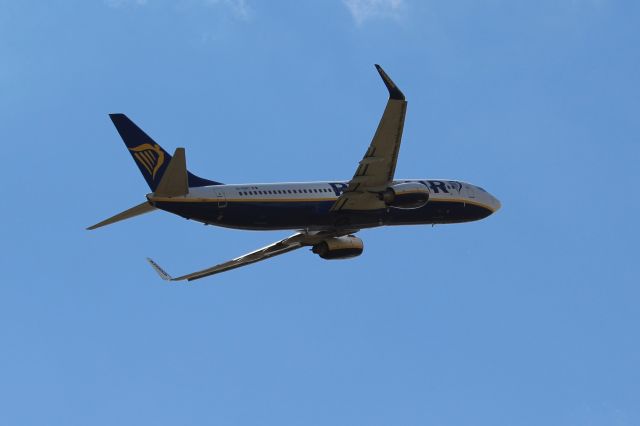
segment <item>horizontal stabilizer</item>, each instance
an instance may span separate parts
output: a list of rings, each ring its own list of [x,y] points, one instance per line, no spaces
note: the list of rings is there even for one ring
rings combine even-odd
[[[127,219],[150,212],[157,209],[148,202],[146,201],[138,205],[105,220],[87,228],[87,230],[91,230],[118,222]]]
[[[186,163],[185,148],[177,148],[166,169],[159,183],[154,192],[154,196],[169,197],[182,196],[188,194],[188,181]]]

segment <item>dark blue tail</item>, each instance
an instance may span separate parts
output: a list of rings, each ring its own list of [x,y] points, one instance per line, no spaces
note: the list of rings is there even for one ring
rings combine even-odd
[[[172,157],[124,114],[111,114],[109,115],[117,130],[134,159],[151,190],[155,191]],[[188,187],[199,187],[213,185],[220,185],[221,183],[201,178],[189,172],[188,173]]]

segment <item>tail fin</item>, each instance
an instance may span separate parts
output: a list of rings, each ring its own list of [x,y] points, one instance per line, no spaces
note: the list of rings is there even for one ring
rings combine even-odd
[[[143,131],[124,114],[111,114],[109,115],[117,130],[134,159],[147,183],[152,191],[156,190],[172,158],[167,152]],[[197,187],[222,184],[221,183],[201,178],[187,171],[188,187]]]

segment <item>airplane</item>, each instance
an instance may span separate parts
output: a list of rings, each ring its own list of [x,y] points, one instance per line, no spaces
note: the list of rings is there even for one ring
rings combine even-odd
[[[122,113],[110,114],[111,119],[151,190],[144,202],[88,228],[92,230],[159,209],[209,225],[248,230],[297,230],[293,235],[262,248],[209,268],[173,278],[152,259],[147,260],[160,277],[167,281],[195,280],[251,264],[304,247],[310,247],[312,252],[327,260],[352,258],[363,254],[364,242],[353,234],[363,229],[383,226],[462,223],[484,219],[501,208],[499,200],[479,186],[455,180],[433,179],[396,179],[394,175],[402,136],[407,104],[406,97],[377,63],[376,68],[389,93],[387,104],[371,142],[351,179],[347,181],[227,184],[202,178],[187,171],[185,149],[177,148],[172,156]]]

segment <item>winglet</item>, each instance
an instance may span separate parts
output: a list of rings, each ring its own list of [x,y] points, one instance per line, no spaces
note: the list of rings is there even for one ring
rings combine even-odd
[[[166,281],[171,281],[174,279],[166,272],[154,261],[150,258],[146,258],[149,263],[162,279]]]
[[[390,99],[401,100],[405,101],[405,96],[385,72],[379,64],[375,64],[375,66],[387,88],[389,91]]]

